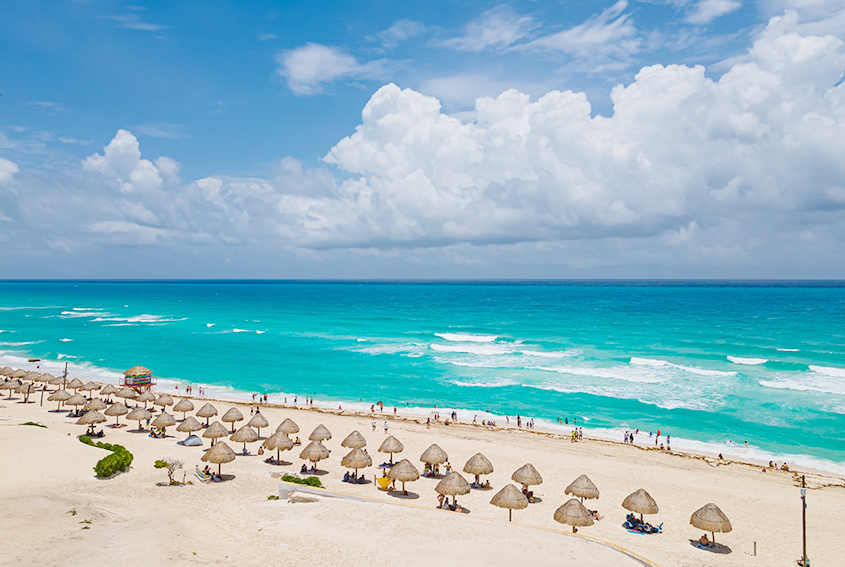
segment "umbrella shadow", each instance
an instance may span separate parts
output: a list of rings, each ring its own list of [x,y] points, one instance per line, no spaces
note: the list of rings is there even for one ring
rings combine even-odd
[[[697,540],[690,539],[690,545],[699,549],[713,553],[718,554],[727,554],[732,553],[732,549],[723,544],[719,543],[712,543],[707,547],[701,547],[699,541]]]
[[[543,498],[538,496],[534,496],[533,498],[533,502],[531,503],[541,503],[543,502]]]
[[[220,477],[220,481],[218,482],[228,482],[233,480],[237,477],[233,474],[221,474]],[[211,482],[211,484],[215,484],[215,482]]]
[[[412,500],[419,499],[420,495],[416,493],[409,491],[406,495],[400,490],[393,490],[388,493],[391,497],[402,499]]]
[[[265,459],[264,462],[270,465],[279,466],[289,466],[293,464],[294,463],[283,460],[278,460],[278,461],[274,458],[269,459],[271,460]]]

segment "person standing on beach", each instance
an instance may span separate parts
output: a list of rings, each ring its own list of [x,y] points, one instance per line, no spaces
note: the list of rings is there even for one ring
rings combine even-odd
[[[375,433],[376,430],[376,422],[374,418],[372,421],[372,428]]]
[[[384,430],[386,436],[388,433],[388,425],[387,421],[384,421]]]

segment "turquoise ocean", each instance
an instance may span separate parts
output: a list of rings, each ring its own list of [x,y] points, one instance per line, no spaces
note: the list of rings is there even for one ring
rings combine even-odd
[[[672,437],[672,446],[766,460],[777,459],[845,474],[845,282],[656,282],[644,281],[476,282],[67,282],[0,282],[0,365],[60,373],[67,362],[70,376],[116,382],[122,370],[140,364],[153,369],[161,391],[203,386],[210,395],[251,399],[251,393],[268,393],[270,401],[309,396],[323,406],[362,409],[377,401],[426,417],[437,407],[457,410],[461,420],[533,417],[537,425],[569,432],[575,417],[588,434],[621,440],[625,430],[640,429],[639,443],[650,443],[647,433],[658,430]]]

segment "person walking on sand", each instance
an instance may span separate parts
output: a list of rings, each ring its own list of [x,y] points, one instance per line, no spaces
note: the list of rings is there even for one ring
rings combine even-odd
[[[375,433],[377,427],[375,419],[373,419],[372,422],[372,428]]]
[[[388,424],[386,420],[384,422],[384,430],[386,436],[388,433]]]

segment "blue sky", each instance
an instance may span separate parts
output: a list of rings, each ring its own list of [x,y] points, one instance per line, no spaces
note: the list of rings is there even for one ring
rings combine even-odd
[[[845,6],[843,0],[693,0],[529,2],[200,2],[30,1],[0,7],[0,259],[19,265],[23,277],[493,277],[845,277],[829,254],[840,254],[845,181],[829,140],[843,139],[841,88]],[[812,158],[767,181],[767,163],[784,165],[804,151]],[[775,113],[780,105],[801,101],[788,117]],[[810,118],[825,126],[801,139]],[[705,132],[677,127],[711,121]],[[564,131],[581,138],[548,142]]]

